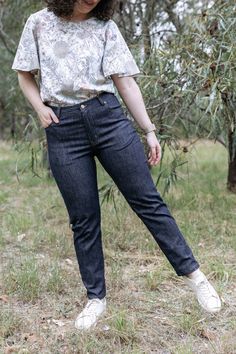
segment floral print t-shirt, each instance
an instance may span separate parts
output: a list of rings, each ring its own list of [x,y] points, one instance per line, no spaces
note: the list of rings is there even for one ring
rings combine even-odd
[[[67,106],[76,104],[95,96],[99,93],[104,91],[113,93],[115,92],[111,74],[117,74],[120,76],[134,76],[140,73],[135,61],[128,47],[117,26],[113,20],[103,21],[93,17],[83,21],[78,22],[70,21],[60,18],[46,8],[41,10],[30,15],[27,20],[21,35],[12,67],[13,70],[17,70],[28,71],[38,76],[38,80],[40,91],[40,96],[43,102],[53,105]]]

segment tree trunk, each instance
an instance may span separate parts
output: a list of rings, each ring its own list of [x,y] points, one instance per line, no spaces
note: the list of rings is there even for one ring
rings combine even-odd
[[[151,46],[152,46],[150,33],[149,24],[151,24],[147,21],[144,21],[143,26],[143,31],[144,45],[144,49],[145,57],[144,61],[148,60],[150,56],[151,52]]]
[[[227,187],[231,192],[236,193],[236,130],[235,127],[232,131],[230,128],[228,135],[229,162],[228,163],[228,172]]]
[[[5,129],[4,124],[5,123],[4,116],[4,106],[3,101],[0,100],[0,140],[3,139],[4,135],[4,127]]]
[[[155,20],[156,8],[156,0],[152,0],[152,1],[147,2],[144,14],[143,21],[143,29],[144,47],[145,57],[145,61],[148,60],[152,51],[152,43],[151,32],[151,28]]]

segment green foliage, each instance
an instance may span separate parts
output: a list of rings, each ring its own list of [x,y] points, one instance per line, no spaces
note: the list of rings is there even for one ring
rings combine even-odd
[[[235,42],[236,30],[234,13],[236,4],[232,1],[227,2],[227,6],[220,1],[216,1],[212,7],[207,9],[202,8],[201,12],[187,14],[183,20],[183,28],[181,32],[176,32],[162,42],[159,47],[154,49],[151,56],[145,63],[143,68],[144,74],[140,81],[151,116],[159,123],[162,140],[168,140],[175,138],[194,136],[217,138],[221,135],[226,145],[229,126],[235,125],[235,115],[231,113],[235,106],[236,49]]]
[[[0,106],[3,110],[2,115],[0,110],[0,125],[2,129],[1,133],[5,138],[11,136],[17,139],[21,139],[24,135],[24,129],[31,120],[32,109],[29,103],[24,98],[18,84],[17,74],[11,68],[21,33],[26,20],[30,14],[42,8],[43,1],[21,0],[11,1],[13,0],[4,0],[1,9],[1,24],[3,29],[0,33],[0,62],[1,66],[0,77]]]

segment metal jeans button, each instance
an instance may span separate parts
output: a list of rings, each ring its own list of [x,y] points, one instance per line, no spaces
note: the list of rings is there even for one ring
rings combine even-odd
[[[80,109],[84,109],[86,107],[83,103],[80,107],[82,108]]]

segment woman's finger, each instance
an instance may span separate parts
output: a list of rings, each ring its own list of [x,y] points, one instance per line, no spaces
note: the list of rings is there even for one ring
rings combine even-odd
[[[148,156],[148,162],[152,165],[156,165],[160,162],[161,158],[161,146],[158,144],[157,146],[150,148]]]
[[[55,113],[54,113],[52,109],[50,114],[52,119],[55,123],[59,123],[59,120]]]
[[[156,151],[157,151],[157,155],[156,164],[158,164],[160,162],[161,158],[161,148],[160,150],[159,146],[157,146]]]
[[[151,147],[149,153],[149,163],[152,164],[155,162],[156,156],[156,149],[155,147]]]
[[[157,154],[159,158],[160,157],[161,159],[162,154],[162,150],[160,145],[158,144],[157,148],[156,146],[157,150]]]
[[[151,152],[153,160],[155,160],[157,156],[156,151],[156,147],[152,147],[154,148],[151,148]]]

